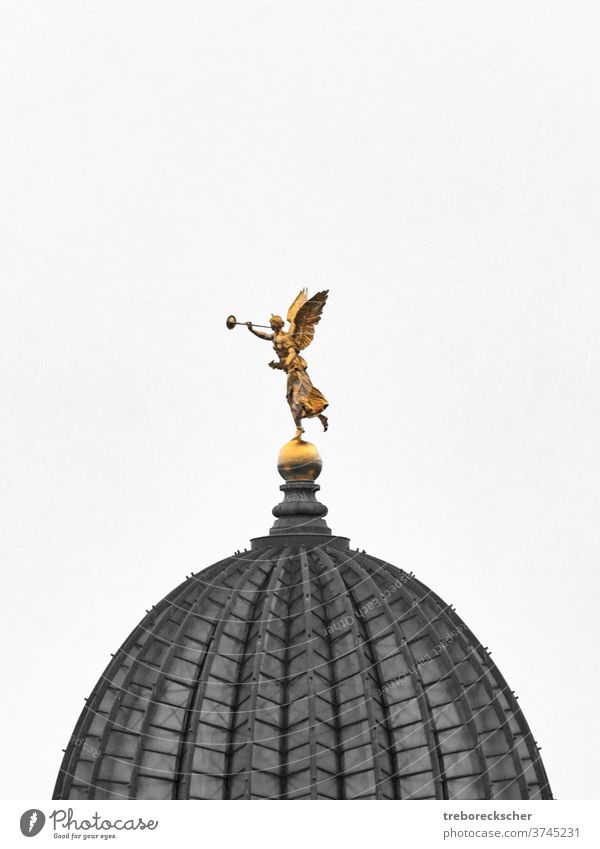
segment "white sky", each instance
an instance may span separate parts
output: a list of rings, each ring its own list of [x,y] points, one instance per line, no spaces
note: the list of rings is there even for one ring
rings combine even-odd
[[[149,607],[184,578],[267,532],[278,497],[277,448],[293,434],[282,374],[266,368],[273,351],[242,328],[225,330],[227,313],[263,324],[271,311],[283,313],[301,286],[332,291],[308,360],[313,381],[330,399],[330,432],[307,425],[325,460],[321,492],[333,530],[370,552],[414,573],[456,608],[491,653],[520,699],[558,798],[597,798],[598,634],[599,395],[599,10],[596,2],[259,2],[20,2],[3,3],[0,32],[1,114],[0,476],[2,560],[3,762],[1,796],[49,798],[71,728],[107,661]]]

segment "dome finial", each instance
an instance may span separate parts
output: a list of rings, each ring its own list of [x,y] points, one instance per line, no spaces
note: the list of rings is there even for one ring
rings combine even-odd
[[[286,482],[295,481],[315,481],[322,471],[322,460],[315,445],[302,439],[299,434],[283,446],[279,452],[277,469]]]
[[[276,521],[270,531],[270,535],[292,535],[301,537],[307,535],[332,535],[324,519],[328,511],[326,506],[317,501],[316,494],[320,488],[315,482],[322,469],[322,461],[316,446],[304,440],[298,434],[281,448],[278,459],[278,471],[285,481],[279,488],[284,494],[284,500],[272,509]]]

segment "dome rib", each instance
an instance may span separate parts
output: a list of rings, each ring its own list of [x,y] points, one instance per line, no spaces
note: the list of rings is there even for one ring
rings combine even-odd
[[[378,599],[387,617],[386,631],[391,630],[404,658],[412,684],[414,692],[420,712],[424,731],[426,736],[433,779],[435,798],[441,799],[448,798],[446,794],[446,786],[442,760],[430,703],[421,679],[417,673],[418,666],[413,652],[408,640],[404,639],[399,624],[395,619],[386,600],[381,594],[380,590],[369,572],[364,569],[360,562],[360,555],[348,562],[350,566],[360,580],[364,582],[370,588],[373,599]],[[378,634],[371,633],[370,638],[376,649],[378,643]],[[403,798],[410,798],[423,789],[419,788]],[[383,659],[388,659],[397,653],[386,654]]]
[[[280,716],[281,728],[279,741],[280,747],[279,761],[280,765],[279,788],[278,798],[287,799],[288,766],[290,742],[289,731],[290,679],[290,662],[292,639],[292,625],[290,593],[287,589],[282,593],[282,632],[284,644],[284,649],[281,655],[280,673],[281,677],[280,683],[281,711]]]
[[[360,600],[356,594],[357,587],[370,588],[362,575],[353,570],[357,583],[345,578],[340,567],[348,567],[349,562],[356,560],[356,553],[349,558],[336,552],[335,559],[340,561],[338,569],[342,581],[343,591],[349,605],[350,627],[354,629],[356,647],[361,646],[367,664],[365,671],[368,677],[377,688],[375,694],[372,686],[366,688],[366,704],[372,699],[381,711],[379,725],[387,731],[385,740],[379,743],[379,762],[382,762],[382,754],[390,757],[390,764],[386,772],[392,783],[394,795],[390,796],[386,793],[382,793],[382,798],[401,798],[399,779],[401,772],[399,761],[399,750],[392,727],[393,715],[384,684],[383,664],[402,653],[402,649],[389,626],[389,616],[383,627],[378,627],[376,631],[371,625],[371,619],[379,618],[380,614],[368,616],[369,609],[377,610],[379,594],[375,596],[370,593]],[[393,640],[393,647],[388,647],[383,656],[378,647],[388,641]],[[376,781],[374,789],[376,794],[382,787],[381,781]],[[412,701],[417,701],[413,689],[411,697]],[[369,726],[373,728],[373,721],[369,720]]]
[[[335,643],[334,638],[326,640],[328,669],[329,674],[333,732],[334,744],[332,748],[335,758],[335,777],[338,799],[346,798],[343,777],[344,772],[342,730],[342,711],[339,699],[339,690],[340,682],[336,666]],[[324,633],[329,635],[332,624],[331,614],[329,609],[331,605],[327,603],[326,599],[331,597],[325,577],[327,573],[327,563],[329,559],[321,549],[311,555],[315,565],[321,565],[322,560],[325,564],[326,571],[317,573],[321,598],[323,603],[323,612],[324,618],[323,623]]]
[[[463,741],[463,748],[452,751],[444,752],[444,755],[466,753],[475,755],[480,771],[473,776],[473,784],[482,781],[482,793],[471,798],[491,798],[492,789],[487,770],[486,760],[481,747],[473,713],[468,700],[465,696],[454,667],[449,657],[447,649],[443,644],[445,638],[438,634],[435,627],[436,621],[439,617],[439,610],[432,610],[433,616],[425,615],[428,608],[425,598],[421,598],[415,608],[417,617],[422,623],[422,632],[428,635],[442,662],[447,680],[452,683],[452,691],[449,695],[453,698],[453,703],[463,714],[461,725],[454,734],[462,737],[465,729],[468,733],[469,739]],[[460,758],[454,766],[458,767],[461,762]]]
[[[244,796],[247,800],[253,797],[253,782],[254,772],[253,767],[255,748],[265,748],[265,743],[261,742],[261,738],[255,738],[257,719],[257,711],[266,709],[258,707],[261,684],[261,679],[266,660],[270,656],[268,648],[269,627],[271,623],[272,605],[277,587],[281,588],[283,584],[282,578],[286,570],[288,550],[286,547],[279,556],[276,567],[272,571],[261,608],[256,644],[252,647],[246,645],[246,657],[252,664],[252,672],[250,702],[247,723],[247,741],[245,745],[244,769]],[[273,778],[272,770],[268,775]],[[274,780],[278,784],[276,773]],[[270,708],[266,708],[267,714]],[[264,692],[262,697],[264,701]]]
[[[212,671],[216,661],[224,656],[226,660],[231,658],[228,653],[219,651],[220,645],[226,626],[230,625],[230,618],[235,604],[239,602],[240,593],[246,583],[251,583],[255,594],[254,604],[250,603],[252,610],[260,597],[260,591],[268,577],[268,566],[258,585],[252,583],[252,570],[242,568],[241,574],[231,590],[206,649],[201,670],[186,718],[186,725],[182,739],[186,748],[181,757],[174,794],[174,798],[203,798],[195,795],[191,782],[195,779],[196,784],[218,785],[224,781],[224,775],[220,777],[214,776],[207,772],[202,776],[193,770],[194,756],[197,749],[196,739],[201,718],[207,713],[220,714],[219,710],[207,711],[205,702],[231,708],[236,697],[236,691],[239,686],[239,676],[241,672],[241,660],[238,664],[237,672],[232,689],[232,703],[225,705],[215,696],[208,695],[210,685],[219,687],[219,682],[211,679]],[[272,548],[251,559],[260,563],[259,572],[263,563],[268,562],[276,549]],[[245,627],[246,635],[251,626],[252,614],[249,623],[246,619]],[[230,740],[235,739],[230,728]],[[232,710],[232,720],[236,716]]]
[[[435,797],[441,799],[450,799],[446,762],[448,753],[443,752],[440,736],[441,732],[436,721],[450,705],[455,708],[458,695],[453,699],[451,693],[441,690],[445,700],[440,702],[440,696],[434,692],[441,689],[439,683],[444,680],[444,669],[437,665],[437,650],[439,641],[433,638],[427,619],[423,614],[423,600],[410,595],[407,590],[408,582],[406,573],[400,573],[401,579],[398,586],[398,575],[386,570],[383,574],[381,567],[374,570],[372,566],[372,559],[363,558],[359,555],[355,561],[361,575],[368,575],[372,583],[376,586],[389,619],[398,634],[406,627],[404,619],[413,619],[417,630],[412,631],[409,638],[404,638],[406,658],[417,684],[417,694],[422,693],[421,705],[424,707],[425,729],[430,731],[429,748],[434,768]],[[400,616],[395,615],[385,597],[391,586],[396,586],[395,602],[397,606],[402,605]],[[412,647],[412,644],[425,643],[418,658]]]
[[[361,616],[351,593],[345,583],[337,563],[321,551],[320,555],[332,573],[332,581],[336,586],[338,596],[344,600],[344,620],[351,622],[348,626],[353,644],[353,652],[357,661],[367,713],[369,739],[374,776],[373,789],[377,799],[386,798],[384,784],[391,778],[396,779],[393,761],[386,770],[382,762],[386,754],[391,758],[394,752],[392,740],[385,708],[376,691],[381,689],[377,673],[377,663],[369,652],[369,643],[362,624]],[[379,729],[383,729],[385,740],[381,746],[377,735]],[[380,716],[376,717],[376,707],[378,707]]]
[[[315,800],[318,796],[317,780],[318,780],[316,727],[317,723],[315,689],[315,663],[314,646],[316,625],[313,621],[313,596],[307,556],[305,546],[300,547],[300,563],[302,579],[302,589],[304,628],[304,634],[306,641],[304,656],[306,667],[307,699],[308,707],[308,746],[309,750],[310,798]]]
[[[317,702],[315,686],[315,671],[317,666],[326,667],[326,660],[321,665],[314,662],[314,643],[317,638],[313,608],[317,605],[304,549],[301,545],[290,562],[290,581],[288,589],[290,601],[289,611],[290,621],[290,651],[288,672],[288,724],[284,732],[289,741],[285,771],[286,778],[284,798],[316,798],[321,784],[319,780],[324,764],[317,770],[316,758],[317,752]],[[319,702],[320,711],[325,706]],[[324,774],[322,781],[329,777]]]

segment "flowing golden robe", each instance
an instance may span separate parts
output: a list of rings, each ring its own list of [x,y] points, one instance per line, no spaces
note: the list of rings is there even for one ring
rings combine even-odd
[[[289,335],[281,333],[274,337],[274,348],[279,357],[283,370],[287,372],[287,400],[295,421],[299,422],[301,418],[310,418],[321,414],[328,407],[328,402],[324,395],[313,385],[307,371],[307,363],[295,348]],[[294,356],[288,361],[293,351]]]

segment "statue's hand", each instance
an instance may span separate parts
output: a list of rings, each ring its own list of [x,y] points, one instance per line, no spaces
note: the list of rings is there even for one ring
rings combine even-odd
[[[251,321],[247,321],[245,324],[249,330],[252,330],[252,323]]]
[[[272,360],[273,361],[270,361],[268,365],[273,369],[277,369],[280,368],[280,363],[278,363]]]

